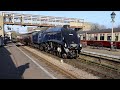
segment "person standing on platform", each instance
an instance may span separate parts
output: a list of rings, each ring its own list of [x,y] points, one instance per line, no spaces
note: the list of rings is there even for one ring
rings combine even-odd
[[[4,17],[4,22],[6,22],[6,14]]]
[[[9,19],[9,22],[12,22],[12,18],[10,14],[8,15]]]
[[[22,25],[23,19],[22,21],[22,16],[20,17],[21,23]]]

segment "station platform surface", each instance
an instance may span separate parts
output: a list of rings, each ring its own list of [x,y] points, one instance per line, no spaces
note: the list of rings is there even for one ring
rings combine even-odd
[[[0,47],[0,79],[50,79],[53,78],[44,71],[40,68],[29,58],[17,48],[15,44],[11,43],[10,44],[6,45],[8,46]],[[35,62],[40,64],[40,62],[34,59],[35,61]]]
[[[18,73],[18,71],[16,66],[14,62],[13,61],[12,56],[11,58],[11,53],[9,51],[6,47],[0,47],[0,79],[21,79],[21,77]]]
[[[120,59],[120,49],[116,49],[112,50],[109,48],[93,48],[90,46],[86,46],[88,47],[83,47],[82,50],[82,52],[86,51],[84,52],[90,52],[97,53],[101,55],[105,55],[115,57]]]

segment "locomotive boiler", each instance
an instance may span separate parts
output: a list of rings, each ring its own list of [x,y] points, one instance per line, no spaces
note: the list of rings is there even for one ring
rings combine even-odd
[[[44,30],[38,31],[28,35],[28,37],[31,37],[31,42],[30,46],[31,45],[38,48],[42,51],[44,51],[50,53],[51,53],[58,56],[62,58],[76,58],[80,55],[78,55],[81,51],[82,47],[80,43],[80,38],[78,34],[77,34],[75,30],[72,29],[67,26],[62,26],[64,27],[55,27]]]

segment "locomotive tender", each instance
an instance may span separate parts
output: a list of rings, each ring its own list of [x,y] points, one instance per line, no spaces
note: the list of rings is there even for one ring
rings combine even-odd
[[[81,52],[82,47],[80,43],[80,38],[78,34],[77,34],[75,30],[71,29],[67,26],[62,26],[64,27],[55,27],[45,30],[43,30],[35,32],[28,34],[28,36],[26,38],[28,39],[29,36],[29,40],[27,40],[27,45],[31,45],[40,49],[58,56],[64,58],[77,58],[79,53]]]

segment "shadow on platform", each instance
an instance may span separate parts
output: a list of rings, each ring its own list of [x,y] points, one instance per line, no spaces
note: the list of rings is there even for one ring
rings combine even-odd
[[[11,53],[4,47],[0,47],[0,79],[22,79],[22,76],[26,69],[29,68],[29,63],[27,63],[18,67],[17,68],[13,61],[11,57],[10,58]]]

